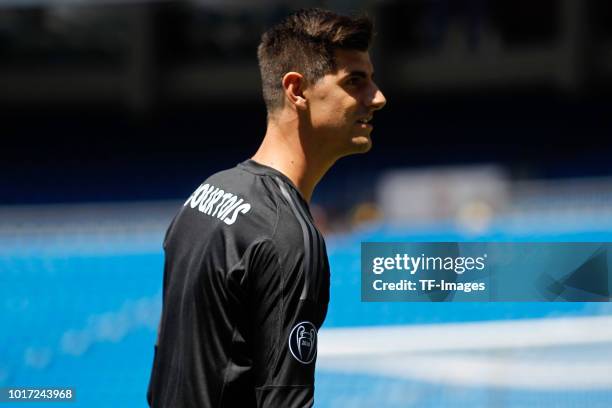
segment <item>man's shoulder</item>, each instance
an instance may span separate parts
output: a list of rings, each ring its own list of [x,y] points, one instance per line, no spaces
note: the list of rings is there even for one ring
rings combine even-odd
[[[185,202],[183,212],[191,218],[206,220],[208,226],[229,227],[237,233],[248,231],[258,231],[257,237],[262,233],[270,238],[278,245],[285,248],[293,246],[298,248],[303,246],[305,235],[316,235],[306,208],[299,195],[291,186],[273,174],[254,172],[247,166],[239,166],[215,173],[202,182]]]
[[[239,166],[218,172],[210,176],[198,186],[184,203],[183,212],[199,219],[208,220],[220,226],[239,226],[269,231],[271,234],[273,227],[277,221],[277,203],[273,193],[263,178],[244,170]]]
[[[279,251],[282,252],[296,255],[303,252],[307,248],[314,246],[319,247],[323,238],[314,224],[308,212],[307,208],[298,208],[298,204],[289,202],[290,198],[286,198],[280,203],[278,214],[278,223],[272,238]]]
[[[209,176],[200,186],[200,188],[205,185],[213,186],[216,188],[225,192],[234,193],[243,197],[248,198],[252,201],[263,200],[270,196],[274,196],[276,192],[274,188],[271,188],[272,181],[264,174],[252,173],[242,162],[235,167],[220,171]]]
[[[201,188],[205,184],[218,186],[220,188],[228,190],[239,190],[243,192],[245,186],[252,182],[250,174],[246,172],[238,166],[237,166],[219,171],[207,177],[200,185]]]

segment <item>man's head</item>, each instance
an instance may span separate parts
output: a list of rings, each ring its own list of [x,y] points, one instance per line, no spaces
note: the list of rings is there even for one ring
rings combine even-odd
[[[371,144],[369,134],[373,127],[361,122],[371,117],[374,111],[380,109],[387,102],[373,80],[373,70],[368,51],[372,39],[373,29],[371,20],[366,17],[352,18],[321,9],[300,10],[263,34],[258,50],[258,56],[262,79],[263,93],[269,117],[273,117],[284,109],[291,109],[300,116],[300,126],[315,132],[337,157],[370,149]]]

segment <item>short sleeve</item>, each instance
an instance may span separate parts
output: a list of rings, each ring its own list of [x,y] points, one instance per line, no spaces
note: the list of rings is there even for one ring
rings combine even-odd
[[[311,300],[300,299],[302,281],[300,277],[303,272],[299,261],[294,268],[287,269],[273,241],[265,240],[251,251],[248,264],[249,300],[249,320],[251,324],[251,337],[255,389],[258,407],[312,407],[314,400],[314,377],[317,348],[318,326],[316,320],[317,313],[316,306]]]

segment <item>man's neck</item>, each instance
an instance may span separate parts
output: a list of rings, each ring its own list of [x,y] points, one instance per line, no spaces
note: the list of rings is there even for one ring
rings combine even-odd
[[[314,189],[316,185],[333,164],[335,160],[326,159],[325,154],[317,149],[313,141],[304,131],[300,132],[296,125],[297,121],[287,121],[278,120],[269,122],[265,137],[262,143],[252,159],[259,163],[273,168],[281,172],[293,182],[307,202],[310,202]]]

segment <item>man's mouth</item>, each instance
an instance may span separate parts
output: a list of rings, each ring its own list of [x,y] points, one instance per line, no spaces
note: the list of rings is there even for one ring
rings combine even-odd
[[[373,117],[372,116],[368,116],[368,117],[361,119],[357,120],[357,123],[362,124],[368,126],[373,126],[370,123]]]

